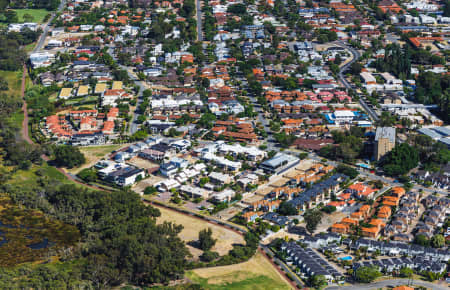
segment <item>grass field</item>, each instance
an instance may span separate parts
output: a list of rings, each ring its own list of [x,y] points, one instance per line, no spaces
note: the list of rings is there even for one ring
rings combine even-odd
[[[41,166],[34,165],[30,170],[19,170],[13,174],[11,179],[7,181],[8,184],[21,186],[22,187],[32,187],[37,184],[39,178],[40,178],[39,174],[53,180],[63,181],[67,183],[73,183],[67,179],[64,175],[55,168],[46,163]]]
[[[166,221],[172,222],[183,225],[184,228],[179,236],[182,240],[186,242],[198,240],[198,234],[201,229],[212,228],[213,236],[217,241],[216,245],[211,249],[217,252],[221,255],[227,254],[232,248],[234,244],[245,244],[244,240],[242,236],[232,231],[216,225],[208,223],[202,220],[187,216],[178,212],[161,207],[157,207],[161,212],[161,217],[157,218],[157,223],[162,223]],[[190,246],[189,248],[194,257],[199,254],[199,250]]]
[[[0,77],[4,78],[8,83],[9,89],[6,93],[18,97],[20,97],[21,93],[21,89],[22,71],[4,71],[0,70]]]
[[[186,277],[194,283],[199,284],[205,289],[216,290],[224,290],[237,289],[242,290],[249,289],[292,289],[288,283],[273,267],[263,256],[259,251],[257,254],[248,261],[243,263],[227,266],[209,268],[205,268],[193,270],[186,273]]]
[[[46,15],[52,12],[50,12],[44,9],[15,9],[16,12],[19,20],[19,22],[25,22],[24,18],[23,20],[23,15],[28,14],[32,16],[33,18],[32,22],[41,23],[43,23],[43,21]]]
[[[125,145],[107,145],[103,146],[97,146],[79,147],[80,150],[84,155],[86,159],[86,163],[84,164],[80,167],[67,170],[68,171],[74,174],[75,174],[82,170],[82,169],[91,167],[100,160],[108,154],[115,150],[119,149],[120,148]]]

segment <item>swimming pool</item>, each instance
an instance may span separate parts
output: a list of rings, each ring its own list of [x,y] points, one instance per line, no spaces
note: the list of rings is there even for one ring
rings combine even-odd
[[[346,256],[344,257],[337,258],[340,260],[344,260],[345,261],[354,259],[350,256]]]

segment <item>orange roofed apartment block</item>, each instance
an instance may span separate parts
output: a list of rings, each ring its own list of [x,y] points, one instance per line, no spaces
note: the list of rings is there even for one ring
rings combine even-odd
[[[394,1],[390,0],[382,0],[382,1],[378,3],[378,7],[380,8],[383,13],[385,13],[389,12],[397,14],[404,10]]]
[[[381,231],[385,226],[385,222],[384,224],[383,221],[379,219],[373,219],[368,223],[373,226],[371,227],[363,227],[361,228],[363,236],[371,238],[377,238]]]

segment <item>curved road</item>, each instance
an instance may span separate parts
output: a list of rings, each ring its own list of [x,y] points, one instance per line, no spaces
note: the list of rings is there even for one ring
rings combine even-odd
[[[388,280],[367,284],[357,284],[350,286],[333,286],[325,288],[331,290],[366,290],[377,289],[387,287],[394,287],[404,285],[408,285],[408,281],[412,285],[416,285],[438,290],[447,290],[450,288],[432,283],[419,280],[412,280],[412,282],[407,279],[391,279],[393,280]]]

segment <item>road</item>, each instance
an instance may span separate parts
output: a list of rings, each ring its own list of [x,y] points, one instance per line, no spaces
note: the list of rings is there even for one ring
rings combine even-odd
[[[57,13],[61,12],[64,8],[67,0],[61,0],[61,2],[56,11],[57,12],[52,12],[51,16],[47,22],[44,26],[43,33],[41,34],[37,44],[33,50],[32,53],[33,53],[37,52],[41,50],[46,38],[49,31],[51,22],[52,22],[55,17]]]
[[[408,285],[409,279],[391,279],[393,280],[388,280],[367,284],[357,284],[350,286],[333,286],[325,288],[331,290],[363,290],[378,289],[386,287],[394,287],[404,285]],[[431,289],[444,290],[450,289],[447,287],[432,283],[419,280],[413,280],[409,285],[414,285],[426,287]]]
[[[202,26],[202,15],[201,8],[202,10],[201,4],[201,0],[196,0],[196,6],[197,24],[197,40],[199,41],[203,41]]]
[[[135,84],[139,86],[139,91],[137,95],[137,99],[136,108],[133,114],[133,117],[129,126],[129,134],[132,135],[137,132],[139,128],[139,123],[138,125],[137,121],[142,112],[139,111],[139,106],[142,104],[143,100],[143,91],[147,89],[145,83],[145,81],[140,81],[135,78],[133,78],[133,74],[132,74],[127,70],[129,77],[133,80],[134,80]]]
[[[348,89],[352,89],[351,85],[346,79],[343,73],[348,70],[353,63],[361,56],[359,52],[355,49],[347,45],[343,42],[342,41],[338,41],[334,43],[350,51],[352,55],[352,60],[347,63],[343,65],[338,74],[338,77],[341,83]],[[367,111],[369,115],[374,121],[378,121],[378,115],[366,104],[364,100],[360,97],[359,101],[362,107]]]

